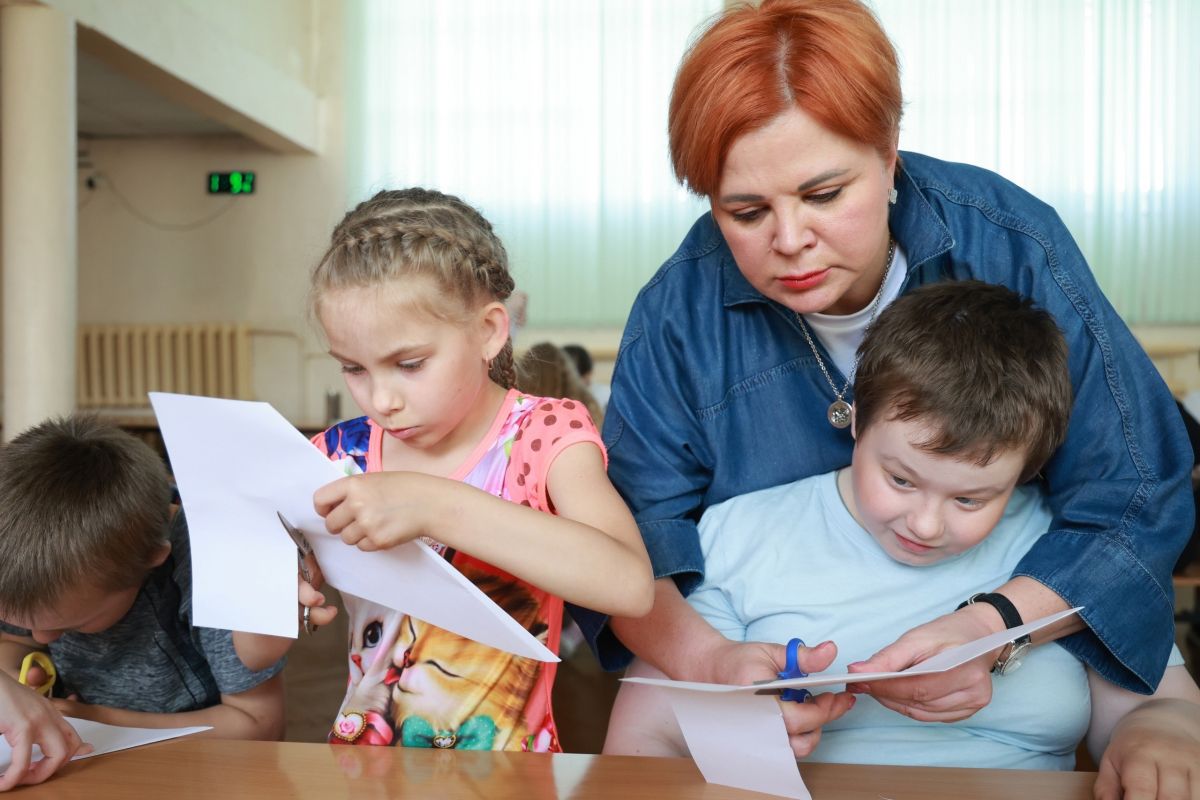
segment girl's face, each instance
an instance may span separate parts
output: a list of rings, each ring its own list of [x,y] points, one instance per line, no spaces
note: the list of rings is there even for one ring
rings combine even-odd
[[[385,453],[397,446],[436,456],[463,446],[473,446],[490,424],[497,400],[505,391],[488,378],[488,362],[498,354],[507,338],[508,319],[502,303],[491,303],[470,313],[466,322],[439,319],[416,301],[436,291],[435,283],[427,279],[407,278],[376,286],[330,290],[321,300],[318,314],[330,345],[329,351],[341,365],[346,384],[356,404],[395,441],[385,447]]]
[[[731,147],[724,166],[717,194],[710,199],[713,214],[743,275],[760,293],[799,313],[849,314],[868,305],[880,286],[888,245],[888,196],[893,184],[895,152],[885,159],[872,147],[842,137],[822,127],[801,109],[792,108],[761,129],[740,136]]]

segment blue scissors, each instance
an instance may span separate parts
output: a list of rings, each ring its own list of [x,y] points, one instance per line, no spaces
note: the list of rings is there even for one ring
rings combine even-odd
[[[786,657],[786,669],[778,674],[779,679],[785,679],[807,677],[807,673],[801,670],[798,663],[798,648],[805,646],[803,640],[799,638],[793,638],[788,643]],[[803,703],[813,695],[806,689],[785,688],[781,692],[781,700]]]

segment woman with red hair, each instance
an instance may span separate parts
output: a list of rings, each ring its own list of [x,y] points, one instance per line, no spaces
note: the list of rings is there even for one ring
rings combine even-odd
[[[896,52],[870,10],[857,0],[768,0],[727,10],[695,41],[679,68],[670,104],[670,147],[677,178],[712,205],[637,298],[622,337],[604,429],[612,480],[634,511],[658,577],[654,610],[639,620],[576,615],[606,668],[623,667],[633,654],[673,678],[734,684],[769,678],[784,667],[782,645],[728,642],[683,599],[704,576],[695,522],[706,507],[739,495],[848,465],[852,447],[851,408],[857,345],[878,311],[918,285],[949,279],[975,279],[1010,287],[1053,314],[1068,343],[1075,401],[1067,440],[1040,474],[1055,518],[1006,583],[993,589],[1011,609],[974,602],[904,634],[856,670],[899,670],[944,649],[1069,607],[1084,606],[1081,614],[1042,632],[1117,686],[1150,694],[1163,675],[1174,634],[1170,570],[1191,528],[1190,455],[1171,396],[1151,363],[1099,289],[1079,249],[1053,209],[1001,177],[982,169],[897,150],[902,101]],[[950,721],[965,718],[990,702],[992,659],[984,658],[942,675],[854,686],[913,719]],[[811,751],[821,725],[845,712],[850,696],[826,693],[814,703],[785,703],[785,720],[797,755]],[[802,652],[800,664],[809,673],[825,669],[834,658],[827,645]],[[797,631],[796,636],[833,636],[837,632]]]

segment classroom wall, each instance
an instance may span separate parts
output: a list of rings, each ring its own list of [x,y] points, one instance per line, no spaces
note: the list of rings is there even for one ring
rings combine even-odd
[[[298,425],[324,420],[324,387],[341,385],[340,377],[303,319],[307,274],[346,207],[343,105],[345,90],[344,2],[294,3],[290,0],[245,2],[180,2],[198,16],[200,5],[213,28],[229,27],[250,40],[275,41],[266,33],[276,19],[283,33],[263,54],[292,76],[308,83],[319,100],[317,154],[277,153],[242,136],[106,139],[81,141],[88,167],[79,174],[79,323],[133,323],[242,322],[253,328],[254,392]],[[255,194],[247,196],[211,196],[205,192],[208,171],[252,170],[257,173]],[[303,9],[316,7],[311,25]],[[315,31],[310,47],[297,45]]]

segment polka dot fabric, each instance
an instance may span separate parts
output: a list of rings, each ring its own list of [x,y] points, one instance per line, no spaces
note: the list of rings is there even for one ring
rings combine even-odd
[[[600,448],[607,465],[607,457],[597,431],[586,408],[579,402],[567,399],[525,398],[531,400],[532,408],[518,424],[518,429],[513,439],[505,484],[511,499],[515,502],[553,513],[552,504],[545,491],[545,480],[554,459],[569,446],[583,442],[589,442]]]

